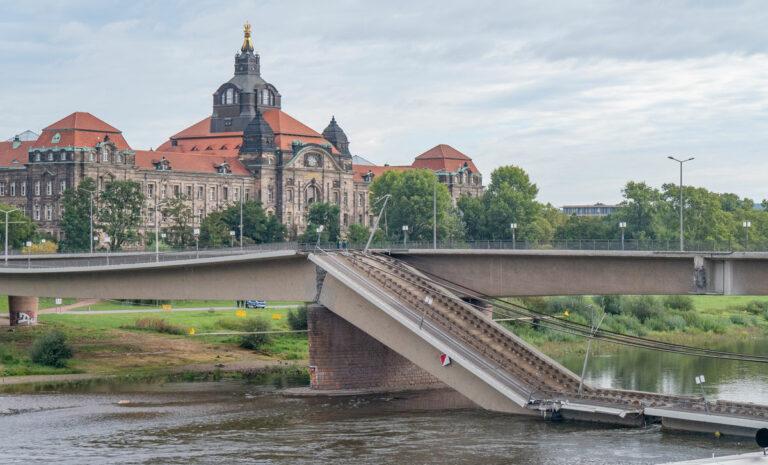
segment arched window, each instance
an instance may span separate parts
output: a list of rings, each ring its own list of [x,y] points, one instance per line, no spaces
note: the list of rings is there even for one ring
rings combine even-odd
[[[221,103],[224,104],[228,105],[236,103],[235,102],[235,94],[234,89],[230,87],[222,94],[221,99]]]
[[[305,200],[306,198],[305,208],[314,203],[322,201],[320,190],[316,185],[309,185],[306,190]]]
[[[272,93],[268,90],[266,89],[262,91],[262,104],[265,105],[274,105],[274,99]]]

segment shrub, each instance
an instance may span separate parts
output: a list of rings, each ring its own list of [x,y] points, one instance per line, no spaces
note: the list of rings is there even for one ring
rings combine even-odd
[[[621,296],[615,295],[606,295],[604,296],[595,296],[593,299],[596,304],[602,306],[605,312],[608,314],[616,315],[621,313],[621,304],[622,306]]]
[[[685,295],[670,295],[663,298],[663,305],[669,309],[673,309],[685,311],[690,311],[694,309],[694,303],[693,299],[689,296]]]
[[[295,311],[290,309],[287,315],[287,320],[290,328],[294,330],[308,330],[307,311],[307,306],[301,306]]]
[[[141,318],[136,320],[131,328],[136,329],[153,331],[161,333],[181,335],[186,333],[183,327],[172,324],[163,319],[150,317],[146,318]]]
[[[729,317],[731,323],[737,325],[744,326],[748,326],[754,323],[754,317],[750,315],[746,314],[734,314]]]
[[[717,333],[724,333],[726,326],[723,321],[719,318],[711,315],[702,315],[700,322],[700,328],[705,331],[709,331]]]
[[[33,362],[39,364],[54,367],[65,367],[67,359],[71,358],[73,354],[71,347],[66,342],[66,338],[64,334],[58,331],[50,331],[35,339],[30,350],[30,357]]]
[[[245,332],[255,332],[263,334],[243,334],[240,338],[240,346],[247,349],[258,350],[264,345],[271,341],[271,334],[264,334],[262,332],[271,331],[271,322],[263,318],[249,318],[242,323],[241,329]]]
[[[768,310],[768,302],[754,300],[746,304],[744,310],[752,314],[765,314]]]
[[[57,252],[59,246],[54,242],[49,240],[45,242],[35,243],[29,246],[25,246],[21,249],[23,254],[53,254]]]
[[[674,314],[665,314],[662,319],[664,323],[668,330],[682,331],[686,329],[687,323],[684,317],[680,315]]]
[[[647,334],[647,330],[637,318],[632,315],[625,315],[613,315],[606,317],[605,327],[613,331],[625,334],[630,334],[640,336]]]
[[[660,316],[664,310],[662,306],[657,299],[652,296],[633,296],[623,299],[622,305],[622,313],[633,315],[643,322],[651,318]]]

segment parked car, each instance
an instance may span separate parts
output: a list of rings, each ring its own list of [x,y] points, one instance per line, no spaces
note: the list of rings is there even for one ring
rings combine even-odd
[[[245,302],[245,306],[246,308],[255,309],[262,309],[267,307],[267,305],[266,301],[260,300],[246,300]]]

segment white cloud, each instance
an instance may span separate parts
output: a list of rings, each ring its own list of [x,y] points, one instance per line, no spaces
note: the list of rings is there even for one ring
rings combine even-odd
[[[522,165],[539,185],[542,198],[555,204],[619,200],[621,186],[629,179],[645,180],[653,184],[676,180],[675,168],[665,157],[670,154],[694,154],[698,159],[687,168],[688,179],[698,184],[759,199],[765,197],[768,89],[768,33],[763,29],[768,12],[761,2],[606,2],[577,3],[520,1],[516,2],[328,2],[230,1],[224,9],[219,1],[101,2],[80,0],[61,7],[58,2],[13,4],[0,22],[0,58],[5,66],[0,78],[1,138],[27,128],[38,129],[75,110],[90,111],[123,130],[133,147],[157,146],[167,137],[210,113],[211,92],[231,76],[233,57],[241,42],[240,23],[251,20],[264,76],[281,90],[285,110],[320,131],[334,113],[351,140],[353,151],[380,162],[409,163],[413,156],[438,143],[448,143],[469,154],[488,177],[492,169],[507,162]]]

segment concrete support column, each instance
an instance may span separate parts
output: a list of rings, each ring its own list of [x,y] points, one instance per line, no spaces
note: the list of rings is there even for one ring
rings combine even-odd
[[[38,297],[18,296],[8,296],[9,319],[11,326],[22,325],[32,325],[37,324],[38,301]]]
[[[402,390],[444,386],[439,380],[358,328],[321,305],[313,304],[308,307],[308,329],[310,380],[310,387],[314,390]]]

